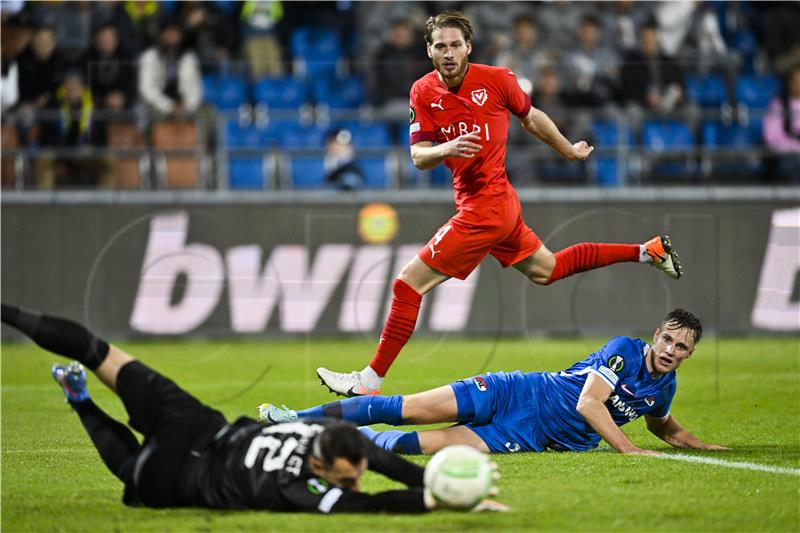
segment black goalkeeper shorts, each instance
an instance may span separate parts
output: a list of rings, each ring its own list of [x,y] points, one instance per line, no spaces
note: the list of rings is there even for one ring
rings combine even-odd
[[[145,436],[144,446],[138,455],[126,485],[123,501],[130,505],[144,505],[150,507],[176,507],[188,504],[185,467],[198,452],[204,449],[217,432],[228,424],[222,413],[203,404],[172,381],[138,361],[134,361],[122,367],[117,379],[117,392],[129,413],[129,425]]]

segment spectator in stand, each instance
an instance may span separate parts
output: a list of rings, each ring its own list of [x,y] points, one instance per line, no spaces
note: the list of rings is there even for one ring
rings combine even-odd
[[[12,57],[7,58],[3,56],[0,64],[2,68],[2,77],[0,80],[0,88],[1,108],[3,112],[7,111],[16,105],[19,97],[18,70],[18,65],[16,59]]]
[[[116,27],[109,22],[99,27],[95,35],[94,44],[84,57],[85,70],[88,74],[95,106],[100,109],[119,111],[132,108],[136,95],[136,72],[133,58],[121,50]]]
[[[268,76],[280,76],[283,72],[283,54],[280,39],[280,25],[284,17],[283,6],[280,0],[246,0],[243,4],[241,12],[241,19],[244,37],[243,50],[250,68],[250,73],[253,78],[257,79]]]
[[[124,9],[128,16],[132,24],[136,34],[136,38],[137,50],[144,50],[157,43],[160,32],[160,25],[161,15],[159,11],[159,2],[155,1],[144,1],[135,0],[124,2]]]
[[[85,84],[79,71],[70,71],[65,75],[63,84],[57,89],[54,96],[44,110],[45,114],[40,123],[39,143],[42,150],[35,163],[37,183],[39,188],[51,188],[55,185],[79,186],[84,185],[110,187],[115,183],[110,160],[106,157],[88,153],[92,147],[105,146],[105,140],[102,130],[97,128],[93,116],[94,111],[91,92]],[[48,152],[47,148],[84,148],[86,153],[77,156],[65,157]]]
[[[513,41],[508,43],[492,62],[494,65],[508,68],[514,72],[521,86],[525,87],[525,79],[532,87],[538,83],[540,69],[552,63],[554,59],[552,51],[542,47],[538,41],[538,30],[534,18],[526,13],[515,17],[513,24]]]
[[[405,18],[394,19],[390,28],[387,40],[377,53],[374,59],[374,86],[371,92],[374,104],[382,108],[383,114],[404,117],[408,111],[408,94],[412,84],[430,70],[430,61],[415,39],[415,31],[409,19]]]
[[[121,53],[127,56],[133,57],[137,56],[140,50],[140,46],[137,29],[125,8],[125,2],[114,0],[107,0],[93,3],[93,27],[97,29],[105,25],[112,25],[116,30],[119,46]]]
[[[582,107],[599,106],[610,103],[614,99],[618,80],[618,55],[612,50],[600,46],[601,33],[600,20],[595,14],[587,13],[581,18],[578,28],[578,48],[567,55],[564,67],[564,85],[569,88],[575,100],[575,104]]]
[[[196,55],[193,51],[182,49],[183,33],[181,27],[173,20],[168,20],[162,23],[158,44],[145,51],[140,58],[139,77],[139,93],[144,103],[157,115],[178,115],[197,112],[202,100],[202,88],[200,68]]]
[[[185,46],[196,51],[199,57],[201,68],[204,72],[216,73],[220,66],[224,68],[237,55],[239,46],[240,30],[237,24],[238,18],[232,17],[224,11],[215,8],[212,3],[192,1],[190,2],[181,2],[179,6],[185,37]]]
[[[778,175],[791,177],[794,182],[800,182],[800,66],[795,66],[789,73],[786,79],[786,85],[783,94],[772,102],[763,123],[763,134],[765,143],[767,147],[778,154]]]
[[[752,2],[753,7],[757,7],[766,11],[766,21],[764,34],[765,48],[775,70],[780,73],[785,73],[791,70],[793,65],[800,63],[800,17],[800,4],[796,2],[764,2],[763,8],[760,2]]]
[[[353,190],[362,188],[365,181],[364,172],[357,164],[354,149],[351,142],[352,136],[348,130],[339,130],[330,132],[326,139],[324,165],[326,176],[325,181],[338,190]]]
[[[626,54],[621,73],[621,88],[623,103],[640,107],[652,112],[670,112],[677,108],[683,98],[683,73],[679,65],[663,53],[660,48],[657,27],[654,22],[648,22],[640,31],[640,48]]]
[[[55,34],[52,28],[43,26],[35,29],[31,42],[19,59],[20,104],[36,110],[42,109],[52,97],[54,91],[58,84],[63,64],[62,58],[56,49],[56,41]]]
[[[616,50],[623,53],[636,48],[638,31],[647,21],[653,17],[653,9],[654,3],[629,0],[617,0],[612,3],[604,5],[605,9],[601,12],[603,31],[603,46]]]

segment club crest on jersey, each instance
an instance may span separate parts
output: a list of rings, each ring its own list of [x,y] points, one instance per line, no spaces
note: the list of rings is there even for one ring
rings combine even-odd
[[[477,105],[482,106],[487,102],[488,96],[487,90],[485,88],[472,91],[471,94],[472,99]]]
[[[488,386],[485,381],[482,377],[475,377],[473,380],[475,384],[479,391],[484,392],[488,389]]]
[[[319,495],[326,492],[329,488],[328,482],[322,479],[314,478],[309,478],[307,481],[307,488],[311,494]]]
[[[647,407],[651,407],[653,406],[655,402],[655,398],[652,396],[648,396],[644,398],[645,403],[649,406]]]
[[[624,365],[624,358],[620,355],[614,355],[608,358],[607,367],[616,373],[619,373],[623,369]]]

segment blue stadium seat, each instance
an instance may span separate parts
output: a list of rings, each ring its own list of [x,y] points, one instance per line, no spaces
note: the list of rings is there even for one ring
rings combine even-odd
[[[742,153],[713,162],[711,173],[720,176],[757,175],[762,172],[762,164],[761,159],[745,150],[760,144],[761,134],[760,128],[761,121],[744,125],[736,124],[726,125],[719,121],[707,121],[702,124],[701,130],[703,147],[708,150],[727,149],[739,149]]]
[[[746,148],[754,146],[758,141],[758,137],[754,137],[756,130],[748,125],[744,126],[735,123],[731,125],[725,125],[719,121],[707,121],[702,124],[701,130],[702,134],[702,145],[708,149],[737,147],[742,148]]]
[[[312,91],[315,102],[328,105],[331,109],[347,109],[358,108],[364,101],[364,89],[363,84],[359,78],[355,77],[351,77],[343,80],[337,80],[326,78],[319,78],[314,81]]]
[[[387,161],[385,157],[364,157],[357,160],[358,166],[363,170],[365,177],[365,183],[366,187],[380,189],[387,188],[389,184],[389,175],[387,171]]]
[[[754,76],[746,75],[741,77],[737,80],[736,87],[736,93],[737,101],[746,105],[751,108],[764,109],[768,107],[770,103],[777,95],[779,91],[780,84],[777,78],[770,76],[764,76],[760,77]]]
[[[596,176],[597,183],[602,186],[616,186],[627,182],[628,168],[625,162],[621,165],[616,154],[598,154],[590,159],[590,164],[595,164]],[[592,126],[594,143],[598,149],[607,148],[613,148],[620,144],[633,145],[633,131],[625,126],[621,127],[617,121],[595,121]]]
[[[235,110],[241,105],[247,102],[247,84],[243,79],[233,76],[204,76],[203,79],[204,100],[221,110]]]
[[[229,176],[229,187],[232,189],[263,189],[267,180],[264,171],[264,161],[262,157],[236,158],[238,159],[229,158],[229,164],[228,168]]]
[[[259,128],[251,124],[240,124],[236,119],[228,121],[226,128],[226,136],[225,143],[228,148],[262,148],[271,145],[270,141],[269,132],[265,129]]]
[[[326,187],[325,178],[324,161],[322,157],[295,156],[291,160],[291,174],[292,187],[300,189],[307,189],[322,188]]]
[[[338,33],[335,29],[327,27],[300,27],[293,31],[290,40],[290,47],[292,55],[299,58],[312,58],[317,55],[324,55],[328,57],[334,56],[339,57],[341,53],[340,39]]]
[[[265,78],[258,81],[253,85],[254,102],[265,104],[268,108],[283,109],[295,109],[308,101],[308,90],[305,81],[294,78],[289,77],[285,78]]]
[[[687,90],[690,100],[702,107],[709,107],[707,108],[719,107],[727,101],[727,91],[725,83],[723,79],[716,75],[711,74],[703,76],[693,75],[688,76],[686,80]]]
[[[353,145],[357,148],[388,148],[392,145],[390,132],[388,126],[383,123],[360,123],[356,122],[343,125],[351,132]]]
[[[643,146],[657,152],[667,152],[677,150],[683,150],[694,147],[695,142],[693,133],[689,126],[679,121],[649,121],[644,123],[642,130],[642,142]]]
[[[304,149],[323,148],[327,130],[314,126],[304,127],[294,123],[279,123],[274,126],[273,134],[279,147],[287,149]]]
[[[693,156],[679,153],[684,150],[692,150],[695,146],[695,139],[693,131],[683,122],[666,120],[644,122],[642,129],[642,145],[658,155],[652,168],[651,175],[659,177],[674,177],[687,178],[696,174],[698,170],[697,163]],[[672,157],[661,157],[669,156],[671,151],[676,154]]]

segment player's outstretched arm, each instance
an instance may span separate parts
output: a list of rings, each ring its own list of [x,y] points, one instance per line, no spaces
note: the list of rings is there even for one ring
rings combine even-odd
[[[564,137],[550,118],[543,112],[533,107],[531,107],[529,112],[521,121],[526,130],[543,142],[549,146],[563,158],[569,160],[583,160],[587,159],[594,148],[584,141],[580,141],[576,143],[572,144]]]
[[[480,151],[482,147],[479,143],[481,139],[476,133],[470,133],[460,136],[450,141],[435,145],[429,141],[423,141],[413,144],[410,149],[412,160],[416,168],[423,170],[427,170],[436,167],[446,159],[450,157],[472,158]]]
[[[620,453],[626,454],[649,455],[657,455],[661,454],[655,451],[640,449],[620,430],[613,420],[605,404],[612,391],[611,387],[600,378],[593,374],[589,374],[580,395],[576,409],[605,441]]]
[[[730,448],[718,445],[705,443],[681,426],[671,414],[663,418],[658,418],[646,416],[648,430],[660,439],[677,448],[686,448],[706,450],[729,450]]]

